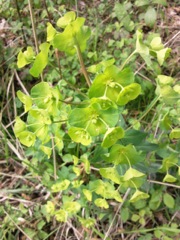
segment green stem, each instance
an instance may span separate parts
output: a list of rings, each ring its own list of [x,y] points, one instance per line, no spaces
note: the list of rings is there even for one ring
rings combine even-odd
[[[120,67],[120,69],[121,71],[130,60],[135,53],[136,55],[136,51],[137,50],[133,51],[125,61]]]
[[[79,60],[81,66],[82,72],[84,76],[88,86],[90,87],[91,83],[86,69],[83,59],[82,54],[78,43],[76,40],[76,47]]]
[[[57,178],[57,171],[56,158],[55,148],[54,139],[52,135],[51,140],[52,144],[53,158],[54,174],[54,180],[58,179]]]

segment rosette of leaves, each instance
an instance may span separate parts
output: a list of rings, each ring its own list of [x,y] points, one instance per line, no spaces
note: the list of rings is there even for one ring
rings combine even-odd
[[[65,52],[70,55],[73,55],[77,52],[76,47],[78,46],[82,53],[86,48],[87,41],[89,38],[91,33],[89,28],[86,26],[84,26],[85,18],[79,17],[76,18],[76,16],[75,12],[68,12],[61,18],[57,21],[57,26],[64,29],[63,32],[57,32],[54,35],[55,31],[52,31],[52,27],[48,29],[48,39],[51,39],[50,36],[52,33],[54,36],[51,42],[53,46],[53,47],[58,49],[61,51]]]
[[[54,123],[54,122],[60,114],[62,105],[61,101],[62,97],[57,87],[51,87],[48,83],[42,82],[33,87],[31,90],[31,95],[29,96],[25,94],[20,91],[19,90],[17,94],[20,101],[24,104],[25,112],[28,112],[27,119],[27,124],[18,117],[16,118],[16,122],[14,127],[14,131],[17,138],[19,138],[20,142],[24,145],[28,147],[33,146],[35,143],[37,138],[41,141],[43,145],[49,142],[52,135],[53,135],[56,146],[60,151],[63,146],[62,138],[63,134],[60,130],[60,123]],[[40,149],[49,157],[50,157],[52,149],[47,146],[42,145]]]
[[[121,71],[120,69],[113,65],[107,67],[103,73],[97,75],[94,80],[92,85],[89,90],[89,96],[90,98],[99,97],[105,97],[113,102],[118,105],[122,106],[126,104],[130,101],[136,98],[141,92],[141,88],[139,84],[135,83],[134,82],[134,75],[130,68],[125,68],[125,69]]]

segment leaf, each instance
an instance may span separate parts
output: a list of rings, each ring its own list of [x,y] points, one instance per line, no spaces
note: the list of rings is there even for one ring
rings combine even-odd
[[[107,179],[109,179],[114,182],[118,184],[121,184],[120,176],[117,170],[113,167],[108,167],[110,168],[101,168],[99,169],[100,171],[101,176]]]
[[[180,137],[180,128],[176,128],[172,130],[169,136],[170,136],[170,139],[179,139]]]
[[[15,122],[14,128],[14,132],[17,138],[19,135],[19,134],[25,130],[26,130],[26,126],[25,122],[24,122],[19,118],[21,117],[16,117]]]
[[[145,174],[132,168],[131,166],[125,173],[123,177],[122,178],[123,183],[124,181],[123,186],[126,187],[137,188],[141,187],[141,186],[143,183],[145,179]]]
[[[162,165],[159,169],[159,172],[167,172],[169,168],[175,166],[177,164],[178,160],[177,156],[174,154],[172,154],[168,157],[163,159],[162,161]]]
[[[130,212],[129,208],[125,207],[127,208],[122,208],[121,211],[121,219],[124,223],[128,220],[130,216]]]
[[[171,77],[164,75],[159,75],[158,74],[157,79],[160,85],[163,85],[172,84],[174,81],[175,80]]]
[[[149,195],[148,194],[138,190],[136,190],[136,191],[133,195],[130,200],[130,202],[134,202],[133,203],[141,199],[145,199],[149,198]]]
[[[143,40],[143,35],[141,31],[137,30],[136,33],[137,38],[136,41],[136,49],[135,51],[141,55],[141,56],[149,67],[152,65],[152,64],[149,53],[149,48],[144,44],[142,40]]]
[[[124,88],[123,89],[119,94],[117,100],[117,104],[121,106],[121,105],[125,105],[126,104],[130,101],[135,99],[141,92],[141,87],[140,85],[136,83],[133,83],[129,85]]]
[[[53,184],[51,188],[52,192],[58,192],[66,190],[69,186],[70,185],[70,181],[66,179],[62,181],[57,183]]]
[[[176,180],[178,179],[173,176],[167,173],[163,179],[163,182],[168,182],[172,183],[178,181]]]
[[[88,201],[92,201],[92,192],[91,191],[87,189],[83,189],[83,194],[84,194]]]
[[[45,146],[41,145],[40,149],[48,156],[48,160],[49,159],[52,153],[52,148]]]
[[[47,82],[41,82],[37,84],[31,89],[31,95],[33,102],[39,107],[37,108],[48,109],[49,114],[53,114],[59,106],[59,101],[61,98],[61,96],[58,90],[51,87],[49,85]]]
[[[174,199],[170,194],[166,193],[164,194],[163,195],[163,201],[165,205],[169,208],[174,208],[175,204],[175,200]]]
[[[134,75],[131,69],[129,68],[125,68],[124,70],[120,71],[120,69],[113,65],[107,67],[104,72],[96,76],[89,90],[89,97],[91,98],[96,97],[96,98],[100,97],[104,97],[103,96],[108,98],[112,101],[115,102],[122,88],[123,87],[128,85],[134,82]]]
[[[146,25],[150,27],[154,27],[153,26],[155,23],[157,16],[156,10],[154,8],[150,7],[148,7],[147,12],[146,10],[145,17],[144,15]]]
[[[69,135],[74,142],[80,143],[86,146],[88,146],[92,141],[91,137],[88,132],[84,129],[83,128],[71,127],[68,132]]]
[[[116,143],[118,139],[120,139],[124,137],[124,130],[120,127],[116,127],[112,128],[109,128],[107,132],[105,133],[102,144],[100,145],[105,148],[109,148],[110,147]]]
[[[31,67],[30,71],[29,71],[32,76],[35,77],[39,77],[39,76],[42,72],[43,70],[46,66],[48,62],[48,55],[50,44],[48,43],[42,43],[39,47],[41,51],[40,52],[36,57],[32,67]]]
[[[86,48],[87,41],[89,38],[91,33],[89,28],[85,26],[83,26],[86,19],[78,17],[75,21],[71,22],[71,24],[67,25],[67,26],[63,32],[61,33],[56,34],[56,35],[53,40],[53,46],[61,51],[63,51],[70,55],[74,55],[76,52],[77,44],[80,48],[81,52],[84,52]]]
[[[81,210],[81,205],[77,202],[65,202],[63,205],[63,209],[67,212],[71,214],[75,214],[75,213],[79,212],[80,208]]]
[[[37,232],[33,229],[25,227],[26,228],[23,228],[24,233],[25,231],[26,236],[27,236],[31,239],[33,239],[36,235],[37,237]]]
[[[107,209],[109,208],[109,206],[106,200],[102,198],[97,198],[94,202],[96,206]]]
[[[35,54],[32,48],[33,47],[27,47],[27,50],[23,52],[21,50],[19,53],[17,59],[18,59],[17,64],[18,68],[21,68],[28,64],[29,64],[34,61],[34,58]]]
[[[19,139],[22,144],[28,147],[33,146],[35,142],[36,138],[34,133],[28,131],[24,131],[20,133],[19,132],[18,137]]]
[[[172,105],[176,103],[179,98],[179,94],[175,91],[174,91],[172,87],[168,85],[166,85],[161,88],[160,89],[160,94],[164,103],[170,105]]]
[[[59,18],[57,22],[57,26],[61,28],[64,28],[73,21],[75,20],[76,16],[75,12],[71,11],[69,12],[67,12],[63,17]]]
[[[112,66],[115,62],[115,59],[113,58],[105,61],[102,61],[99,63],[95,65],[92,65],[89,67],[87,69],[88,72],[95,73],[95,74],[99,72],[104,71],[106,67],[107,68],[108,66]]]
[[[95,225],[96,221],[95,219],[91,218],[89,218],[85,219],[78,216],[78,219],[80,223],[81,223],[83,227],[87,228],[91,228]]]
[[[68,214],[65,210],[61,209],[55,212],[55,216],[57,220],[58,221],[63,222],[67,222]]]
[[[20,101],[24,104],[25,112],[29,111],[31,109],[32,105],[32,101],[31,97],[26,95],[22,92],[19,90],[17,93],[17,95]]]
[[[162,66],[165,60],[169,57],[171,50],[170,48],[166,48],[162,49],[156,52],[157,56],[158,64],[159,62],[160,66]]]
[[[47,213],[50,213],[48,214],[53,215],[55,211],[55,206],[53,202],[52,201],[48,201],[46,205],[46,209]]]
[[[47,42],[51,42],[54,38],[54,37],[56,34],[56,30],[52,25],[51,23],[47,23]]]
[[[84,169],[87,174],[90,174],[90,164],[89,160],[88,160],[86,155],[82,155],[84,156],[81,156],[80,160],[84,163]]]
[[[164,45],[163,45],[160,37],[154,37],[151,42],[150,45],[152,49],[153,50],[157,51],[163,49],[164,47]]]
[[[117,144],[111,147],[109,158],[108,156],[107,159],[107,160],[115,164],[115,165],[122,164],[128,164],[130,163],[131,165],[136,163],[142,160],[142,158],[139,153],[138,153],[133,145],[129,145],[125,146]]]

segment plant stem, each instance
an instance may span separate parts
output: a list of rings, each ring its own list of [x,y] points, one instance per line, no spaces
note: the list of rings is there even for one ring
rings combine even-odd
[[[136,52],[136,50],[132,52],[122,65],[121,64],[120,69],[121,71],[130,60],[132,57]]]
[[[78,43],[76,40],[76,47],[79,60],[81,66],[82,72],[86,80],[88,86],[90,87],[91,83],[86,69],[83,59],[82,54]]]
[[[58,179],[57,178],[57,172],[56,159],[55,147],[53,135],[51,138],[52,145],[53,159],[54,173],[54,180]]]
[[[28,0],[28,2],[30,14],[31,21],[32,25],[33,35],[35,43],[36,54],[40,53],[39,52],[38,41],[36,31],[35,20],[33,12],[32,4],[32,0]],[[41,81],[43,81],[43,74],[41,74]]]
[[[109,235],[111,229],[116,217],[123,205],[129,194],[131,189],[129,188],[128,188],[123,198],[123,201],[120,203],[115,215],[114,214],[114,218],[112,220],[108,230],[105,235],[104,239],[102,240],[106,240]]]

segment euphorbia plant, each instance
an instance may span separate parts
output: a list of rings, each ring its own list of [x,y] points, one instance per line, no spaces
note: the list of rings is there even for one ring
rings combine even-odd
[[[146,166],[144,170],[138,166],[147,165],[146,158],[147,152],[143,149],[137,149],[134,143],[140,131],[128,130],[123,118],[123,112],[129,102],[137,98],[142,92],[140,84],[135,82],[134,73],[131,68],[126,66],[133,55],[140,54],[150,68],[152,68],[152,57],[157,57],[160,66],[168,56],[170,49],[164,48],[160,38],[154,38],[149,45],[143,44],[141,31],[137,31],[136,49],[125,62],[119,68],[114,64],[114,60],[104,61],[96,65],[90,66],[87,71],[84,62],[82,53],[86,50],[87,43],[91,35],[90,29],[84,25],[85,19],[77,16],[74,12],[68,12],[57,21],[57,26],[62,29],[58,32],[49,22],[47,28],[47,42],[40,45],[40,52],[36,57],[32,47],[28,47],[26,51],[18,53],[18,68],[23,67],[28,64],[32,64],[29,74],[38,78],[48,64],[52,68],[52,55],[57,50],[76,57],[79,61],[86,84],[86,88],[82,91],[74,85],[74,96],[78,96],[78,101],[66,98],[65,92],[69,90],[69,80],[65,80],[67,84],[64,88],[61,84],[62,79],[54,86],[47,82],[40,82],[31,89],[30,96],[20,91],[17,92],[17,96],[24,105],[27,116],[26,123],[17,116],[14,128],[15,134],[22,144],[32,149],[32,159],[39,155],[43,156],[43,162],[48,172],[48,163],[54,163],[54,179],[50,176],[48,182],[43,182],[50,190],[53,196],[60,193],[61,202],[57,203],[57,199],[53,197],[46,205],[47,212],[59,221],[66,222],[68,218],[76,215],[83,226],[90,227],[94,225],[94,219],[90,218],[89,207],[109,208],[111,204],[110,199],[116,202],[122,202],[122,194],[131,189],[129,201],[133,203],[141,199],[146,199],[150,196],[145,190],[144,186],[147,177]],[[151,106],[154,106],[160,99],[167,101],[166,95],[170,94],[169,89],[164,89],[163,80],[166,76],[162,75],[158,77],[157,97]],[[175,160],[170,164],[164,160],[160,172],[168,171],[169,167],[178,166]],[[171,132],[170,136],[177,138],[179,130],[177,129]],[[81,208],[86,209],[86,217],[82,217],[79,213]],[[178,94],[179,87],[173,89],[175,98]],[[94,77],[90,79],[88,72],[95,73]],[[140,138],[144,141],[146,136],[142,134]],[[61,163],[55,162],[59,156]]]

